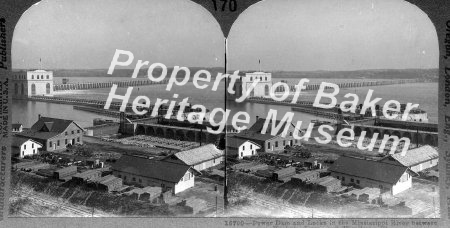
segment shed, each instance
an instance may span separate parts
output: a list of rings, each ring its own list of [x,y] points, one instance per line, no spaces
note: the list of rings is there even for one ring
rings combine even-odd
[[[315,180],[320,178],[320,172],[314,171],[308,171],[298,174],[296,174],[290,179],[294,182],[299,183],[306,183],[304,182]]]
[[[273,172],[272,177],[275,180],[286,182],[286,181],[290,180],[291,177],[296,174],[296,170],[295,167],[287,167],[289,168],[284,168]]]
[[[311,181],[313,188],[315,188],[321,191],[328,192],[328,193],[331,192],[335,191],[341,188],[341,181],[331,176],[327,176]]]
[[[54,171],[54,178],[62,180],[63,179],[65,179],[74,175],[77,173],[77,167],[75,166],[69,166],[67,167],[58,169]]]
[[[99,177],[101,177],[102,173],[101,170],[88,170],[81,173],[78,173],[73,176],[72,175],[72,180],[74,180],[76,182],[81,183],[86,182],[86,181],[91,179],[95,179]]]

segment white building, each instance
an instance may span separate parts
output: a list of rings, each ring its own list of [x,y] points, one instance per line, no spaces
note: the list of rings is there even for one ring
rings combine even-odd
[[[188,165],[195,169],[195,170],[200,171],[219,165],[223,160],[224,151],[218,149],[214,144],[208,144],[203,146],[184,151],[178,152],[163,159],[164,161],[171,162],[178,162],[183,164]]]
[[[245,76],[241,76],[235,83],[233,88],[236,94],[229,95],[227,99],[234,99],[238,97],[242,96],[242,94],[246,94],[248,90],[250,90],[252,83],[256,80],[260,80],[256,86],[250,93],[248,97],[270,97],[271,90],[272,86],[272,74],[264,72],[254,72],[252,73],[246,73]]]
[[[388,192],[393,195],[395,195],[412,187],[412,175],[418,175],[407,167],[403,166],[395,165],[379,161],[362,159],[361,158],[347,157],[342,156],[327,170],[331,172],[331,176],[341,180],[342,185],[352,185],[363,188],[367,187],[374,188],[379,188],[383,192]]]
[[[24,72],[24,71],[13,72],[13,78],[12,82],[13,88],[13,97],[15,98],[35,96],[53,96],[53,71],[37,70],[34,71],[28,71]]]
[[[405,156],[401,156],[401,153],[397,153],[389,156],[383,159],[382,158],[382,162],[408,167],[410,169],[415,172],[419,172],[424,170],[438,165],[439,155],[437,148],[427,145],[417,148],[411,149],[406,152]]]
[[[227,149],[229,154],[232,155],[237,155],[238,160],[239,159],[243,159],[245,157],[249,157],[257,155],[257,150],[261,149],[260,145],[252,141],[246,139],[231,137],[227,137]]]
[[[21,137],[17,137],[15,135],[12,139],[12,145],[11,143],[12,153],[13,155],[19,157],[19,158],[23,158],[27,156],[38,155],[39,153],[39,149],[42,148],[42,144],[39,143],[31,139]]]
[[[19,123],[13,123],[12,126],[12,133],[19,133],[23,131],[23,125]]]

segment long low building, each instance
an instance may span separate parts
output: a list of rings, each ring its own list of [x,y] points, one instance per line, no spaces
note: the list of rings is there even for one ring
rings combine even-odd
[[[189,165],[161,160],[150,159],[145,157],[132,156],[128,155],[124,155],[112,165],[113,175],[123,179],[124,184],[140,186],[144,187],[149,186],[161,187],[164,192],[171,191],[176,194],[194,186],[195,175],[200,174]]]
[[[393,196],[412,187],[412,175],[416,174],[407,167],[391,164],[375,160],[370,160],[358,158],[342,156],[327,170],[331,172],[331,176],[332,176],[340,180],[343,185],[353,185],[361,187],[374,187],[378,188],[383,192],[390,192]]]
[[[214,144],[209,144],[202,146],[188,150],[179,152],[169,156],[163,159],[163,161],[170,162],[176,162],[190,166],[196,170],[201,171],[210,168],[219,164],[223,161],[223,157],[224,153],[223,150],[219,150]]]
[[[413,172],[419,172],[424,170],[438,165],[439,155],[437,148],[427,145],[409,150],[406,153],[404,157],[399,153],[391,155],[381,160],[383,162],[400,165],[410,168]]]

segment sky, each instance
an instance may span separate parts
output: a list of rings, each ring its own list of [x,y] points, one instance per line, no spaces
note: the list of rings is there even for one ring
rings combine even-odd
[[[169,66],[187,66],[222,67],[224,63],[224,39],[218,23],[211,19],[210,13],[189,0],[128,0],[124,1],[114,0],[46,0],[32,7],[24,13],[16,26],[13,37],[12,52],[13,68],[19,69],[40,68],[39,58],[42,58],[42,67],[48,69],[108,69],[116,49],[128,50],[134,54],[135,58],[133,65],[128,68],[133,68],[138,59],[151,62],[159,62]]]
[[[269,71],[282,70],[293,71],[382,69],[438,68],[438,44],[436,32],[433,25],[425,13],[415,6],[400,0],[266,0],[252,6],[241,14],[232,27],[228,40],[228,55],[229,69],[242,70],[254,70],[259,69],[258,59],[261,59],[261,69]],[[187,0],[126,0],[46,0],[32,7],[24,14],[17,25],[14,33],[12,50],[13,68],[18,69],[40,68],[39,59],[42,59],[42,69],[108,69],[116,48],[134,52],[135,62],[139,59],[151,62],[160,62],[169,66],[223,67],[224,38],[218,23],[207,11],[198,5]]]
[[[253,5],[242,14],[234,24],[230,32],[228,44],[230,69],[253,70],[259,69],[258,59],[261,59],[261,70],[289,70],[304,71],[327,70],[393,69],[418,68],[437,68],[439,55],[437,35],[433,24],[426,14],[417,7],[404,1],[386,0],[269,0]]]

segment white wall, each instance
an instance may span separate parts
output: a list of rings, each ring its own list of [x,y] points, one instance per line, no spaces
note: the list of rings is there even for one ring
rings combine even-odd
[[[185,190],[189,188],[194,187],[194,181],[195,177],[193,173],[191,171],[187,171],[183,178],[177,183],[175,185],[174,190],[174,194],[176,194]]]
[[[242,145],[239,146],[238,151],[238,159],[242,159],[244,157],[248,157],[253,156],[257,154],[256,150],[260,149],[261,148],[257,145],[249,141],[247,141],[242,144]]]
[[[23,158],[28,155],[40,154],[39,153],[38,149],[43,148],[40,145],[30,140],[28,140],[20,146],[20,153],[19,157],[22,158]]]
[[[402,177],[392,188],[392,195],[395,195],[404,191],[412,187],[412,177],[406,172],[405,172]],[[404,180],[402,183],[401,180],[404,179]]]

